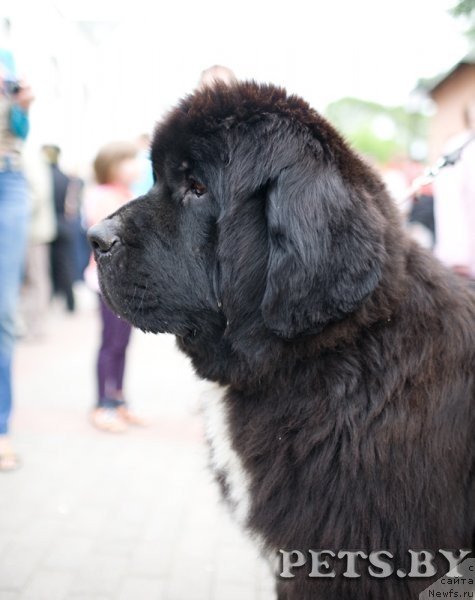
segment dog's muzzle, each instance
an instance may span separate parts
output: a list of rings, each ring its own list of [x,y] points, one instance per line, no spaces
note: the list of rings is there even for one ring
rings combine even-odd
[[[95,225],[88,230],[87,235],[89,243],[96,255],[105,255],[112,251],[113,247],[120,244],[120,238],[118,234],[118,227],[116,223],[113,219],[106,219]]]

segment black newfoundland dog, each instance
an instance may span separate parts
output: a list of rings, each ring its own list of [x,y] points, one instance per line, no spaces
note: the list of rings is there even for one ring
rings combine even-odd
[[[276,560],[278,598],[290,600],[409,600],[450,568],[444,552],[460,558],[472,548],[475,528],[475,469],[474,296],[461,278],[449,272],[405,235],[396,209],[379,176],[352,151],[336,131],[304,101],[270,85],[247,83],[198,91],[181,102],[157,129],[151,153],[156,182],[149,193],[125,206],[90,231],[105,299],[115,312],[146,332],[172,332],[200,376],[216,383],[216,392],[205,404],[212,467],[231,510],[256,539],[267,556]],[[350,560],[348,551],[362,551]]]

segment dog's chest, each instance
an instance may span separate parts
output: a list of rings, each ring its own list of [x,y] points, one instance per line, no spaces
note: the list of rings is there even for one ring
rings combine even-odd
[[[209,445],[211,467],[216,478],[220,484],[223,495],[238,522],[245,526],[249,514],[251,502],[250,493],[250,474],[246,471],[240,456],[236,451],[233,442],[233,434],[230,422],[228,408],[225,400],[226,388],[215,386],[202,396],[207,441]]]

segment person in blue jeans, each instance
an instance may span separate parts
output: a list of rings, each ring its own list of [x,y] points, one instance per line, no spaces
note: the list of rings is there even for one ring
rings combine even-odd
[[[7,70],[5,63],[0,62],[0,472],[15,469],[20,463],[13,449],[9,435],[9,424],[12,407],[12,361],[15,338],[15,320],[23,269],[27,240],[29,209],[28,204],[28,186],[22,171],[21,156],[21,146],[29,130],[28,110],[33,98],[30,88],[18,84]]]

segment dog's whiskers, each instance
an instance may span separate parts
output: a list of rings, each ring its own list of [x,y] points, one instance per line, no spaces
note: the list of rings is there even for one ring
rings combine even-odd
[[[149,283],[147,279],[145,286],[141,286],[142,292],[142,296],[138,305],[134,312],[134,313],[131,320],[133,321],[137,315],[138,314],[142,311],[146,294],[148,289]],[[135,299],[135,297],[138,286],[134,286],[134,290],[132,300],[132,304]]]

